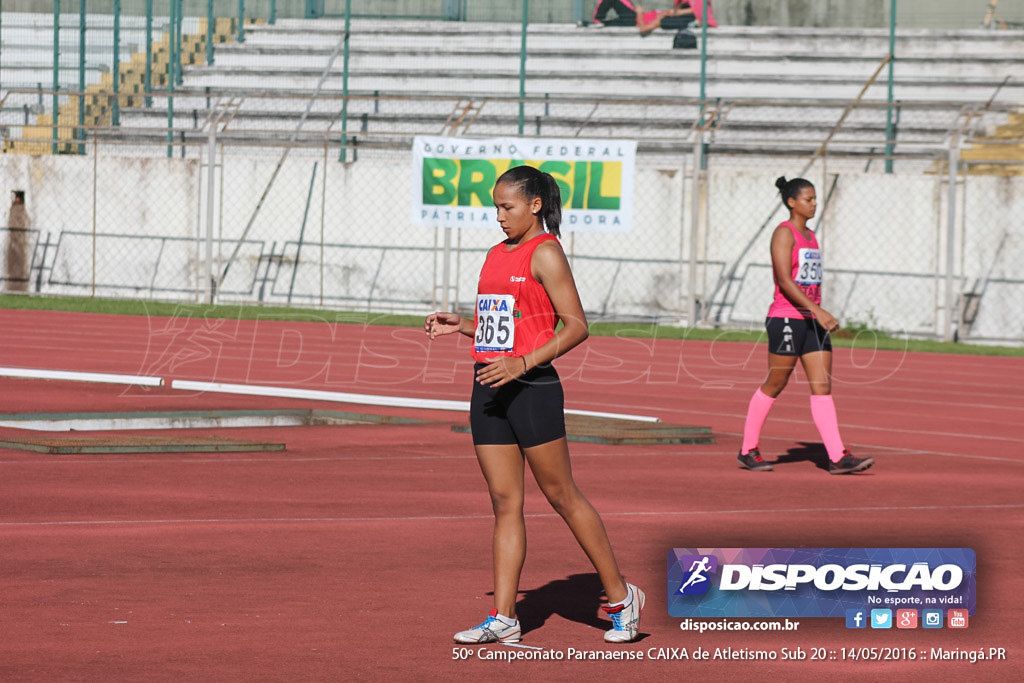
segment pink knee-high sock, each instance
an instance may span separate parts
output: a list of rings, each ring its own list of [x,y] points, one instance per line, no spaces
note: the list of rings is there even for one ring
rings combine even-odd
[[[830,461],[837,462],[843,457],[844,447],[839,431],[836,411],[832,395],[811,395],[810,400],[812,416],[826,448]]]
[[[745,454],[758,447],[761,429],[776,399],[765,395],[759,387],[750,399],[745,423],[741,453]]]

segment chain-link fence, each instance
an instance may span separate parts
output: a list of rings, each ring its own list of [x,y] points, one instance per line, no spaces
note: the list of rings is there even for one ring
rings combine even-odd
[[[3,279],[6,289],[29,293],[231,303],[244,302],[362,311],[423,313],[443,305],[465,309],[473,299],[482,256],[501,236],[496,228],[424,228],[409,219],[414,170],[409,147],[416,136],[626,139],[638,141],[630,233],[567,229],[562,241],[591,319],[650,320],[671,324],[759,327],[771,298],[770,233],[785,216],[773,185],[777,176],[805,176],[817,185],[819,211],[815,224],[825,255],[825,306],[844,323],[917,336],[1017,343],[1024,341],[1024,278],[1015,266],[1024,256],[1024,165],[1011,153],[1024,138],[1017,109],[996,98],[975,104],[937,100],[888,104],[855,99],[866,78],[855,76],[850,97],[791,100],[654,96],[641,89],[596,96],[561,92],[555,76],[575,69],[572,55],[541,49],[534,60],[530,91],[519,97],[518,27],[499,25],[421,33],[437,43],[436,55],[401,49],[365,51],[344,68],[348,84],[339,83],[338,63],[346,58],[344,38],[331,25],[283,24],[253,31],[244,47],[219,42],[213,66],[201,60],[185,69],[180,84],[141,91],[12,86],[4,79],[5,152],[0,161],[5,188],[22,194],[9,213]],[[383,40],[388,26],[366,22],[352,31],[349,46]],[[656,85],[676,77],[652,60],[646,78]],[[63,108],[91,107],[89,119]],[[875,71],[873,56],[858,67]],[[474,69],[458,67],[475,55]],[[486,50],[469,49],[484,38]]]
[[[410,224],[411,173],[410,151],[402,144],[363,146],[353,133],[343,163],[337,136],[311,133],[291,144],[267,141],[258,129],[219,131],[208,122],[169,144],[159,136],[147,142],[145,129],[134,142],[112,139],[110,131],[92,130],[78,155],[5,155],[3,165],[6,184],[22,193],[28,223],[8,230],[28,229],[20,262],[9,254],[3,278],[9,289],[45,294],[111,296],[195,301],[246,302],[382,312],[421,312],[441,305],[466,306],[475,296],[475,278],[487,248],[501,237],[496,229],[443,229]],[[1015,266],[1024,254],[1024,227],[1018,219],[1024,194],[1023,177],[966,173],[980,161],[955,163],[952,190],[946,158],[917,159],[915,171],[886,174],[862,156],[850,153],[817,157],[735,153],[716,154],[716,142],[697,143],[695,132],[675,150],[640,150],[636,164],[633,228],[629,234],[567,230],[563,240],[588,312],[596,319],[640,319],[728,326],[760,324],[771,293],[770,232],[785,216],[773,185],[776,177],[802,175],[817,185],[820,207],[815,226],[826,255],[825,306],[846,323],[925,337],[945,337],[950,325],[964,339],[1015,341],[1023,339],[1024,280]],[[409,111],[422,111],[424,103],[407,101]]]

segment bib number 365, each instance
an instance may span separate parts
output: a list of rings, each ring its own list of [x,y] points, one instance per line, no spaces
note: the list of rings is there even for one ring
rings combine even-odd
[[[515,327],[514,320],[514,297],[510,295],[482,295],[477,296],[477,325],[474,341],[474,347],[477,352],[512,351],[514,344]]]

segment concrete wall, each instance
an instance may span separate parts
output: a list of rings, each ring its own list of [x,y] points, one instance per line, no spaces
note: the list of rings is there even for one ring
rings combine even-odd
[[[864,27],[883,27],[888,25],[890,0],[866,0],[855,2],[847,0],[714,0],[715,15],[722,24],[760,26]],[[966,3],[961,0],[900,0],[898,4],[897,25],[902,28],[962,29],[979,27],[987,13],[988,1],[982,0]],[[418,15],[440,18],[444,16],[445,0],[352,0],[352,11],[357,14],[378,14],[387,16]],[[522,5],[492,0],[463,0],[466,8],[465,16],[470,20],[491,21],[520,21]],[[531,22],[569,23],[575,21],[573,0],[532,0],[530,8]],[[35,0],[6,0],[3,4],[4,11],[35,12],[52,12],[52,3]],[[1019,0],[1001,0],[996,15],[1009,22],[1024,23],[1024,3]],[[307,0],[277,0],[277,17],[304,17]],[[265,17],[269,16],[270,0],[246,0],[246,16]],[[237,15],[237,3],[233,0],[215,0],[215,13],[222,16]],[[185,0],[185,15],[205,15],[207,3],[203,0]],[[146,11],[144,0],[122,0],[123,13],[142,14]],[[322,0],[326,14],[342,15],[345,7],[345,0]],[[89,12],[110,12],[113,5],[112,0],[88,0]],[[593,11],[595,0],[583,0],[584,14],[589,17]],[[65,3],[64,14],[77,13],[77,4]],[[651,7],[670,6],[670,0],[660,0]]]
[[[284,304],[294,290],[294,305],[317,305],[322,292],[327,309],[416,312],[431,309],[442,253],[437,230],[412,225],[409,215],[411,161],[404,153],[378,158],[368,156],[353,164],[322,163],[309,192],[315,158],[291,158],[284,166],[223,286],[224,299]],[[104,157],[95,168],[89,158],[0,156],[0,176],[9,189],[25,189],[34,240],[51,239],[43,294],[89,295],[94,281],[97,295],[190,300],[204,276],[205,178],[195,160]],[[826,254],[826,307],[845,323],[856,322],[895,332],[926,336],[940,333],[943,322],[947,201],[944,177],[933,175],[842,172],[819,231]],[[563,238],[588,315],[682,317],[687,308],[692,181],[682,168],[639,159],[637,164],[634,231],[630,234],[568,233]],[[707,228],[699,236],[698,287],[706,300],[714,293],[715,320],[725,324],[759,326],[771,297],[770,229],[783,218],[772,180],[786,168],[750,162],[711,169]],[[958,216],[972,217],[954,230],[956,291],[975,289],[983,278],[990,280],[972,333],[978,338],[1024,341],[1024,316],[1019,315],[1022,287],[1016,265],[1024,261],[1024,225],[1014,219],[1024,212],[1024,178],[971,178],[958,191]],[[218,252],[221,265],[241,235],[274,170],[275,159],[235,156],[224,160],[224,184],[217,183],[214,235],[224,235]],[[459,302],[471,301],[485,250],[502,236],[495,228],[454,230],[458,252],[451,281]],[[306,245],[295,280],[292,275],[300,229]],[[735,265],[736,276],[725,291],[721,277]],[[303,229],[307,195],[314,201]],[[273,245],[278,261],[265,260]],[[93,249],[93,201],[97,240]]]

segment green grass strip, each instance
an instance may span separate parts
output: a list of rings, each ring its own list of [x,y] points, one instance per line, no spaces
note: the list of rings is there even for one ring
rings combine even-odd
[[[272,320],[418,327],[423,324],[423,315],[401,315],[274,306],[242,305],[223,305],[70,297],[43,297],[0,294],[0,309],[43,310],[106,314],[221,319]],[[1024,347],[1016,347],[944,342],[896,337],[861,325],[833,333],[833,346],[844,348],[961,354],[1010,357],[1024,357]],[[764,343],[766,339],[763,329],[744,330],[692,328],[650,323],[621,323],[595,322],[589,326],[592,335],[647,339],[668,339]]]

